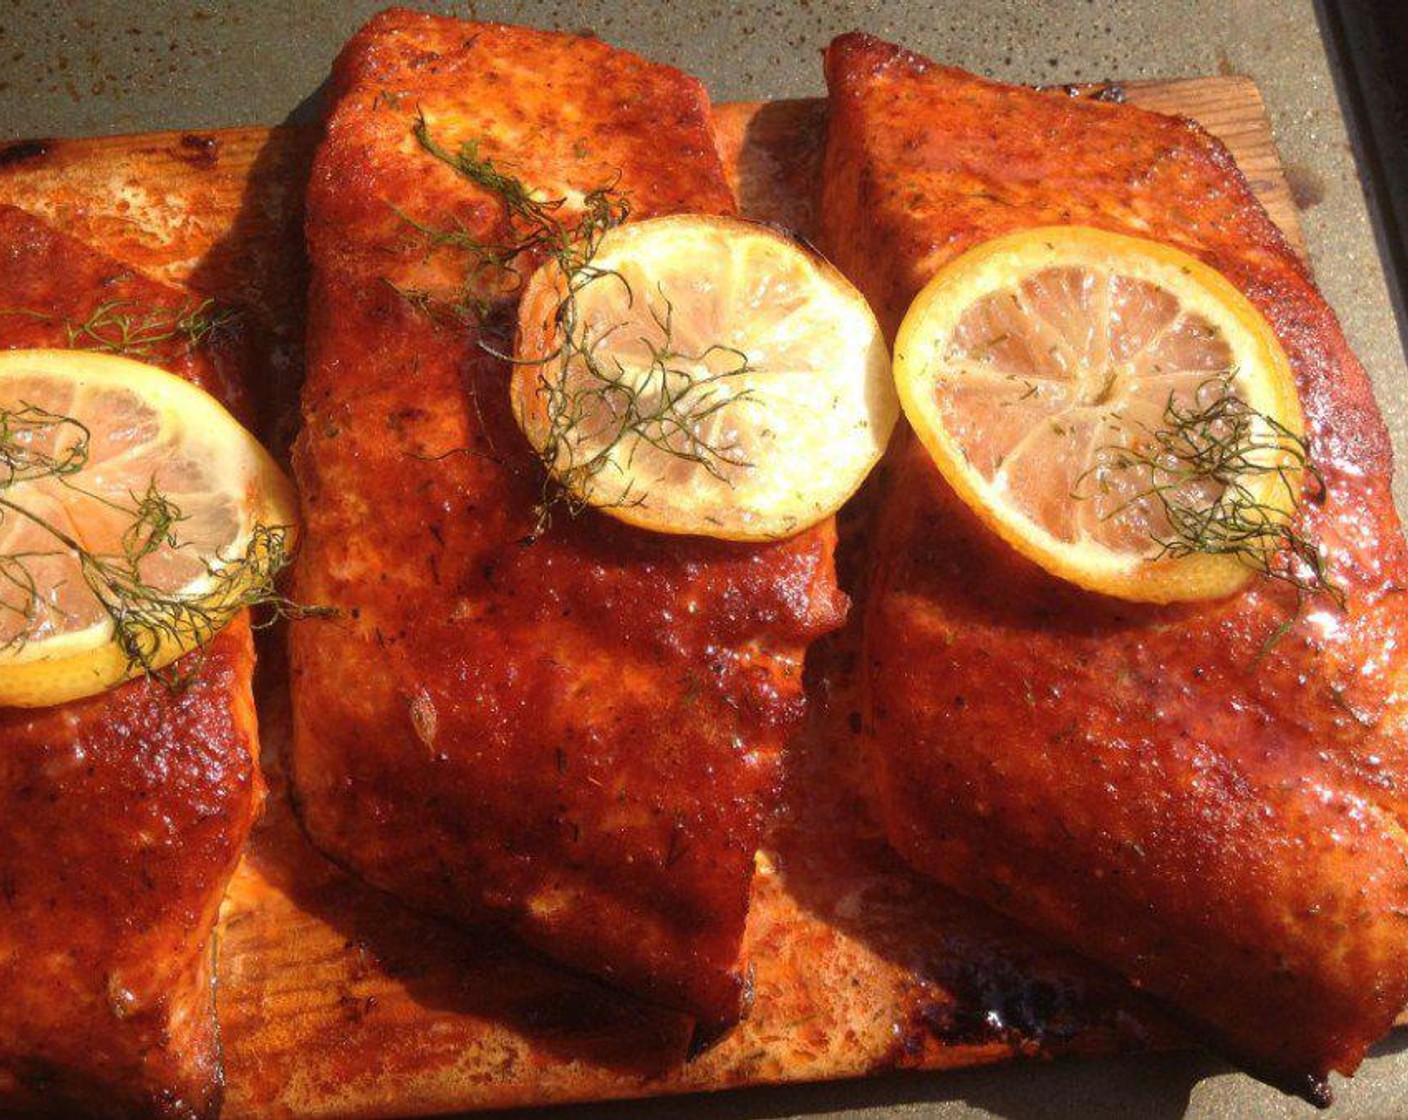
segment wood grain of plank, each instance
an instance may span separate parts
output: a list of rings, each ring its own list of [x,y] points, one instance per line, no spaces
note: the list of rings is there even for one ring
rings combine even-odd
[[[863,808],[848,680],[854,634],[844,633],[818,650],[809,667],[814,715],[793,752],[783,815],[761,857],[748,933],[755,997],[751,1017],[713,1048],[685,1062],[691,1025],[677,1015],[643,1006],[526,952],[492,930],[467,933],[415,915],[343,873],[308,846],[287,803],[279,761],[288,721],[281,652],[266,643],[260,711],[271,802],[228,896],[222,921],[219,1001],[227,1074],[225,1117],[375,1117],[657,1094],[863,1075],[894,1068],[948,1069],[1012,1058],[1178,1045],[1179,1033],[1119,982],[911,874],[888,850]],[[280,128],[16,143],[0,148],[0,199],[36,212],[146,273],[243,306],[266,329],[274,411],[287,421],[299,374],[304,265],[301,249],[301,197],[317,130]],[[721,105],[717,110],[719,143],[746,213],[806,233],[825,117],[822,101]],[[1191,116],[1226,143],[1263,203],[1299,252],[1303,243],[1257,88],[1244,77],[1129,84],[1126,94],[1136,105]],[[276,445],[288,432],[287,422],[272,429]]]

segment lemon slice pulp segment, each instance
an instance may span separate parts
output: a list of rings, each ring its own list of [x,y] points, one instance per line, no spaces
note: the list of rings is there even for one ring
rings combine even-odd
[[[1303,419],[1291,369],[1269,324],[1238,289],[1215,269],[1169,245],[1084,227],[1046,227],[1020,231],[978,245],[943,267],[911,304],[896,339],[894,369],[904,414],[949,484],[989,527],[1046,570],[1088,589],[1125,599],[1165,602],[1214,598],[1234,592],[1262,562],[1299,498],[1304,462]]]
[[[660,532],[746,540],[778,539],[795,533],[831,515],[857,489],[884,449],[898,414],[885,342],[873,313],[860,293],[823,259],[769,228],[737,219],[683,214],[633,223],[607,231],[587,265],[570,273],[551,260],[530,278],[520,307],[511,394],[516,421],[555,477],[576,501],[600,508],[624,521]]]
[[[118,356],[74,350],[0,351],[0,706],[48,706],[100,692],[142,671],[158,670],[206,639],[232,618],[275,557],[290,545],[297,510],[289,482],[256,440],[208,393],[164,370]]]

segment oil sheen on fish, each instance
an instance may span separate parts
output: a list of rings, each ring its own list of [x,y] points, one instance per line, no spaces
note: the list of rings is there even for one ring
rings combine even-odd
[[[304,826],[323,851],[414,906],[469,922],[497,921],[557,960],[718,1027],[739,1015],[743,970],[738,955],[758,838],[776,795],[780,750],[803,709],[801,666],[807,642],[838,624],[845,603],[835,585],[830,524],[766,547],[653,535],[594,512],[558,511],[536,534],[544,476],[509,412],[507,363],[489,351],[473,317],[443,311],[464,293],[480,246],[511,241],[503,200],[431,154],[413,129],[449,154],[465,145],[546,199],[566,198],[565,219],[585,193],[609,188],[637,218],[682,211],[729,213],[735,208],[715,151],[706,94],[692,78],[586,38],[390,11],[375,18],[347,46],[334,68],[333,107],[309,188],[308,233],[313,272],[303,426],[294,458],[307,518],[296,594],[341,608],[339,620],[295,623],[291,647],[295,730],[290,771]]]
[[[847,35],[826,53],[831,105],[821,215],[823,247],[869,297],[892,335],[910,300],[943,263],[982,240],[1022,227],[1071,222],[1163,240],[1195,254],[1225,273],[1268,317],[1292,361],[1326,495],[1303,510],[1303,531],[1324,543],[1347,609],[1317,597],[1296,618],[1295,594],[1259,578],[1229,600],[1165,608],[1114,601],[1067,586],[1020,557],[974,518],[907,432],[893,448],[873,552],[865,638],[871,732],[889,841],[917,867],[1108,964],[1164,1001],[1224,1052],[1266,1078],[1317,1101],[1327,1099],[1327,1074],[1352,1071],[1408,999],[1408,843],[1405,839],[1404,639],[1408,561],[1390,490],[1391,449],[1365,373],[1348,348],[1334,316],[1219,144],[1192,123],[1132,108],[990,83],[862,35]],[[1295,616],[1291,631],[1267,647],[1280,623]]]
[[[0,710],[0,1113],[113,1116],[202,1117],[216,1112],[221,1078],[212,989],[212,933],[222,897],[263,798],[251,682],[254,658],[248,623],[242,615],[200,653],[177,665],[190,679],[180,692],[142,678],[95,697],[43,709]],[[72,329],[116,316],[176,315],[197,303],[191,296],[146,279],[17,209],[0,206],[0,348],[62,347],[98,341]],[[193,346],[179,337],[150,342],[138,356],[201,385],[248,420],[246,349],[228,335]],[[119,336],[99,326],[102,339]]]

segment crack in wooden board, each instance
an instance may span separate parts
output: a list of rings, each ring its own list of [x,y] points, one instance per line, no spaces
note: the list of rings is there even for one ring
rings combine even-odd
[[[1094,1054],[1182,1043],[1176,1031],[1121,983],[918,878],[891,855],[866,815],[854,763],[848,675],[855,634],[846,633],[818,648],[809,668],[814,715],[794,751],[783,815],[762,857],[748,933],[755,997],[751,1018],[708,1052],[685,1063],[690,1023],[564,973],[491,931],[465,933],[415,915],[342,873],[308,847],[288,808],[278,762],[288,722],[281,651],[267,642],[261,670],[261,719],[273,796],[226,901],[222,922],[219,1003],[227,1073],[225,1117],[302,1116],[374,1117],[638,1096],[864,1075],[895,1068],[954,1069],[1023,1055]],[[0,147],[0,199],[38,213],[144,273],[247,306],[267,332],[271,397],[286,422],[297,388],[306,266],[301,251],[302,190],[317,133],[309,128],[248,129],[16,143]],[[720,148],[746,213],[807,234],[824,122],[822,101],[722,105],[716,108]],[[1241,77],[1130,84],[1128,99],[1144,107],[1193,117],[1226,143],[1262,202],[1299,251],[1304,249],[1257,88]]]

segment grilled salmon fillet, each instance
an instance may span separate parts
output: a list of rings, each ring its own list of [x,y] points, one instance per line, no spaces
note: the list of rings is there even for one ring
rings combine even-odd
[[[1107,964],[1167,1004],[1229,1056],[1285,1088],[1324,1102],[1330,1071],[1351,1072],[1408,999],[1408,840],[1405,836],[1404,648],[1408,559],[1390,491],[1391,449],[1367,379],[1328,308],[1220,145],[1192,123],[1128,107],[989,83],[856,33],[834,41],[825,58],[831,109],[820,211],[823,247],[868,296],[892,335],[912,298],[941,265],[980,241],[1022,227],[1069,222],[1158,239],[1192,252],[1225,273],[1270,320],[1293,364],[1326,494],[1304,508],[1302,530],[1325,545],[1347,608],[1316,598],[1297,618],[1295,593],[1260,578],[1229,600],[1163,608],[1106,599],[1051,578],[1000,541],[951,492],[916,439],[905,433],[893,449],[873,546],[864,640],[872,742],[888,839],[914,866]],[[1280,624],[1295,617],[1289,633],[1267,646]]]
[[[345,48],[334,69],[333,106],[308,193],[311,270],[308,376],[294,464],[303,495],[306,530],[296,594],[341,608],[341,618],[292,626],[293,792],[308,834],[327,854],[416,907],[464,921],[496,921],[555,959],[718,1028],[739,1015],[743,973],[739,953],[757,842],[778,790],[780,749],[803,711],[801,668],[807,642],[838,624],[845,604],[834,583],[831,524],[767,547],[652,535],[591,511],[573,516],[563,509],[537,534],[544,475],[509,413],[509,365],[484,347],[481,327],[436,313],[425,293],[449,299],[473,282],[474,244],[501,246],[513,239],[502,199],[433,156],[413,133],[419,118],[432,142],[451,154],[466,144],[545,198],[569,199],[606,187],[638,218],[680,211],[732,213],[702,86],[685,75],[585,38],[394,11],[376,16]],[[524,271],[542,259],[528,253],[514,265]]]
[[[114,1116],[202,1117],[215,1113],[221,1078],[212,996],[213,931],[219,904],[262,800],[251,684],[254,657],[248,623],[243,615],[179,669],[190,675],[180,692],[140,678],[94,697],[46,709],[0,709],[0,1100],[0,1113]],[[196,304],[189,295],[143,278],[17,209],[0,206],[0,348],[61,347],[92,340],[73,333],[108,305],[114,313],[144,317],[160,309],[177,313]],[[164,338],[135,355],[196,382],[248,417],[242,378],[245,350],[236,340],[211,338],[197,348],[178,338]]]

